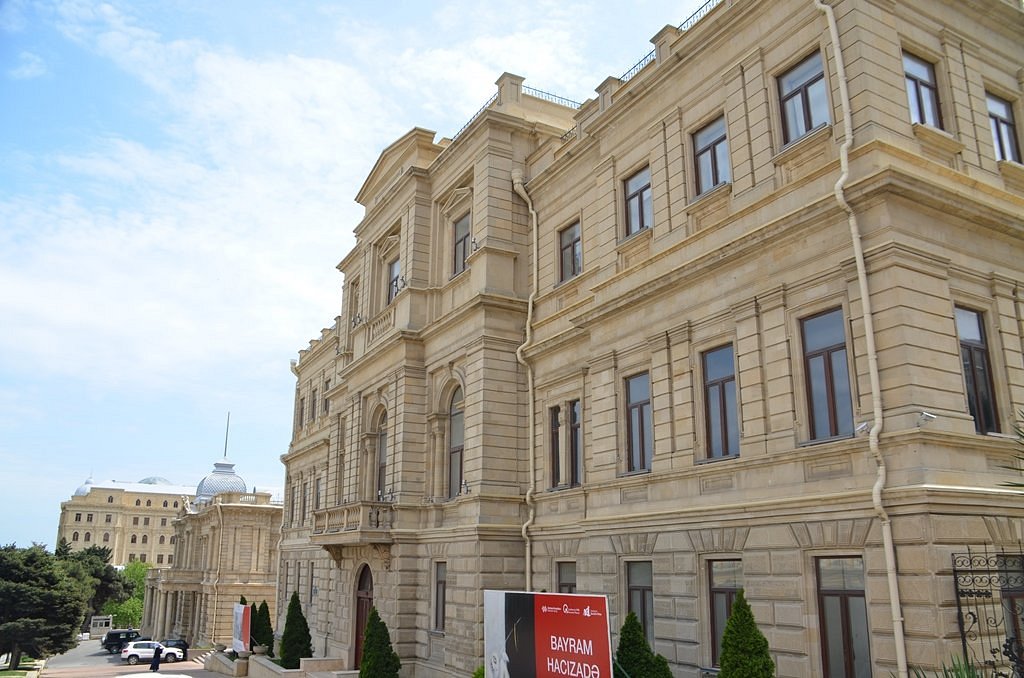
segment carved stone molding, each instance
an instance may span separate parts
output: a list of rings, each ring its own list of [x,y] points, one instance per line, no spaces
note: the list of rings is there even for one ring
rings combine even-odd
[[[611,536],[611,543],[615,553],[618,555],[649,555],[653,553],[655,548],[658,537],[658,533],[634,533],[634,534]]]
[[[543,548],[546,555],[550,557],[575,557],[578,553],[580,539],[561,539],[542,542]]]
[[[861,548],[865,545],[867,537],[873,522],[873,518],[856,518],[791,524],[790,528],[795,539],[801,548],[844,547]]]
[[[1021,537],[1021,520],[1003,516],[984,516],[984,522],[993,545],[1007,547],[1018,547]]]
[[[743,551],[750,531],[749,527],[743,527],[731,528],[720,527],[697,530],[690,530],[686,532],[694,551],[698,553],[725,552],[736,552]]]
[[[390,571],[392,559],[390,545],[382,544],[374,544],[370,546],[375,557],[382,562],[385,571]]]

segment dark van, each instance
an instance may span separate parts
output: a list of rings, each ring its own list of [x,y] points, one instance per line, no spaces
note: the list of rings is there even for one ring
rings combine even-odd
[[[140,631],[133,629],[111,629],[102,637],[101,642],[102,647],[112,654],[119,653],[124,646],[140,637]]]

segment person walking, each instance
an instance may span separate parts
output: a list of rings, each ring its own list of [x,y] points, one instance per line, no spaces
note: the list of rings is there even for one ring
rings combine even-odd
[[[163,651],[162,646],[157,645],[154,650],[153,658],[150,665],[150,671],[154,672],[158,672],[159,670],[161,656]]]

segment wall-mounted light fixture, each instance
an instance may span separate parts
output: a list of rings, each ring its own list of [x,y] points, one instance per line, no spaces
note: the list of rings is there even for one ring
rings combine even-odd
[[[476,251],[480,248],[479,247],[478,243],[474,236],[471,240],[471,249],[472,251]]]

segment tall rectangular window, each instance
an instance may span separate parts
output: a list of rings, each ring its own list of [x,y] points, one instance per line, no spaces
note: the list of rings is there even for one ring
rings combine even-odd
[[[317,414],[318,390],[313,388],[311,398],[311,406],[309,409],[309,417],[310,421],[315,421]]]
[[[829,109],[821,52],[815,52],[780,77],[778,81],[783,127],[783,142],[788,144],[804,136],[809,132],[830,122]]]
[[[298,430],[302,428],[304,422],[305,402],[305,397],[299,399],[296,412],[296,429]]]
[[[385,489],[387,464],[387,416],[383,414],[378,424],[377,438],[376,471],[376,496],[378,501],[383,501],[385,498],[386,487]]]
[[[698,195],[708,191],[721,184],[731,180],[725,117],[721,116],[697,132],[693,137]]]
[[[852,402],[848,370],[843,313],[841,309],[833,309],[802,320],[801,325],[804,352],[805,374],[809,412],[811,439],[816,440],[852,435],[853,431]]]
[[[628,455],[627,468],[628,472],[650,470],[653,445],[649,373],[643,373],[627,378],[625,382],[626,394],[627,446]]]
[[[557,562],[557,591],[560,593],[565,593],[569,594],[576,593],[576,562]]]
[[[990,93],[986,93],[988,113],[997,160],[1007,160],[1020,163],[1021,158],[1015,126],[1012,103]]]
[[[327,395],[330,388],[331,382],[330,378],[324,381],[323,390],[324,395],[323,398],[322,411],[324,415],[329,414],[330,406],[330,401]]]
[[[308,507],[308,487],[305,481],[303,482],[301,488],[301,505],[300,522],[305,523],[307,517]]]
[[[390,304],[398,294],[401,275],[401,271],[400,260],[396,258],[388,264],[388,280],[387,303]]]
[[[733,348],[731,344],[705,352],[703,356],[704,388],[706,419],[708,458],[719,458],[738,455],[739,450],[735,374]]]
[[[468,213],[455,222],[453,228],[453,276],[457,275],[466,269],[466,261],[469,253],[470,239],[470,214]]]
[[[88,513],[86,516],[86,522],[92,522],[93,520],[93,515],[92,513]]]
[[[651,178],[650,167],[645,167],[628,178],[625,182],[626,236],[634,234],[651,226],[653,209],[652,205]]]
[[[732,606],[737,593],[743,587],[743,570],[741,561],[736,560],[709,561],[710,617],[710,627],[712,642],[712,654],[713,666],[718,666],[722,647],[722,640],[726,623],[731,612]]]
[[[649,644],[653,646],[654,615],[653,604],[653,581],[652,564],[649,560],[640,562],[627,562],[627,594],[629,609],[627,610],[636,614]]]
[[[569,482],[570,486],[579,486],[582,481],[582,458],[583,446],[581,421],[582,417],[580,400],[576,399],[568,402],[569,422]]]
[[[450,402],[449,413],[448,486],[449,498],[453,498],[461,494],[464,480],[464,460],[465,426],[464,401],[462,388],[458,387],[455,391]]]
[[[112,522],[112,514],[106,514],[104,519],[105,523],[109,523],[108,524]]]
[[[981,433],[999,432],[992,377],[992,373],[982,315],[974,310],[957,307],[955,311],[956,324],[960,347],[969,411],[975,422],[976,432]]]
[[[871,668],[867,611],[865,600],[863,566],[861,557],[831,557],[817,559],[818,599],[825,678],[868,678],[872,675]]]
[[[909,105],[911,122],[928,125],[938,128],[942,127],[934,65],[908,53],[903,52],[903,65],[905,73],[905,82]]]
[[[447,575],[447,567],[445,562],[438,562],[435,566],[434,597],[434,615],[433,626],[435,631],[444,631],[446,618],[446,597]]]
[[[549,407],[549,433],[551,468],[551,487],[558,487],[561,481],[561,474],[560,470],[561,464],[561,444],[560,406]]]
[[[582,269],[581,223],[577,221],[559,232],[560,261],[559,268],[559,281],[563,282],[580,274]]]
[[[317,510],[321,508],[322,484],[322,478],[318,478],[315,480],[314,497],[314,510]]]
[[[314,562],[310,561],[308,564],[308,582],[307,605],[307,610],[311,607],[315,590],[314,566]]]

